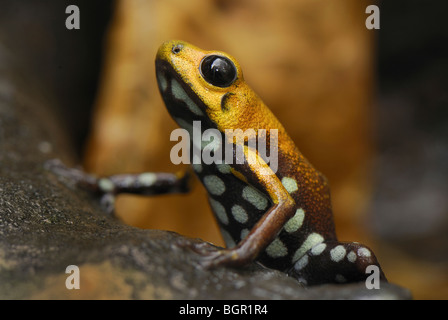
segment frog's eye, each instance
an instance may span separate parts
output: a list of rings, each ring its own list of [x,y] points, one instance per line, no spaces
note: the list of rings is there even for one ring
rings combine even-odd
[[[205,57],[202,61],[200,67],[200,71],[204,79],[209,83],[215,86],[220,87],[227,87],[231,85],[235,80],[237,75],[237,71],[235,66],[232,61],[225,57],[216,55],[211,55]]]

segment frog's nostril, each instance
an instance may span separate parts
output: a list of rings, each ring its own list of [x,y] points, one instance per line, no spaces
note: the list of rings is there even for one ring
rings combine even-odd
[[[172,48],[172,52],[175,54],[177,54],[182,50],[183,46],[182,44],[177,44],[176,46],[175,44]]]

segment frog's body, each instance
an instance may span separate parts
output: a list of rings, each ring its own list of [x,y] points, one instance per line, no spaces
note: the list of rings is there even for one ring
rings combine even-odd
[[[226,129],[254,129],[256,133],[261,129],[276,129],[278,133],[278,170],[265,174],[269,167],[258,154],[257,150],[244,145],[245,162],[239,165],[234,157],[230,163],[218,164],[194,164],[193,168],[207,190],[210,204],[220,225],[228,248],[211,257],[210,265],[239,265],[256,258],[264,265],[287,272],[308,283],[359,280],[365,278],[365,267],[371,264],[378,265],[370,250],[358,244],[339,243],[336,238],[331,206],[329,187],[326,179],[303,157],[283,127],[261,100],[244,81],[241,69],[234,58],[222,52],[205,51],[181,41],[171,41],[163,44],[158,51],[156,62],[157,76],[160,90],[170,114],[179,125],[191,132],[193,121],[200,121],[202,130],[214,128],[221,132],[223,142],[227,138],[224,134]],[[248,160],[252,156],[258,160],[257,164],[250,164]]]
[[[278,146],[278,158],[276,170],[272,170],[261,155],[244,140],[232,139],[228,142],[241,147],[244,152],[244,161],[237,162],[237,151],[233,152],[231,162],[207,164],[194,158],[193,169],[207,190],[211,207],[218,220],[227,248],[219,251],[203,251],[206,266],[243,265],[255,259],[265,265],[288,273],[304,283],[311,284],[358,281],[366,279],[366,266],[377,265],[383,280],[385,278],[373,254],[368,248],[356,243],[339,243],[336,237],[327,180],[301,154],[283,127],[261,100],[244,81],[241,68],[234,58],[222,52],[202,50],[183,41],[170,41],[163,44],[158,51],[156,61],[156,71],[160,91],[170,114],[179,125],[191,133],[194,121],[200,121],[202,131],[213,128],[222,134],[222,142],[229,138],[224,134],[226,129],[254,130],[257,135],[266,132],[267,149]],[[270,132],[278,133],[278,142],[271,146]],[[176,187],[179,192],[179,182]]]

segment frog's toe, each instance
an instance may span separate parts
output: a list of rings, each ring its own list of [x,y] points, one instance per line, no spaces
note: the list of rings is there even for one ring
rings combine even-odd
[[[58,176],[60,176],[73,179],[78,176],[78,173],[76,169],[69,168],[59,159],[53,159],[46,161],[44,164],[44,168],[48,171],[49,171]]]
[[[216,251],[211,251],[206,254],[202,254],[199,260],[199,264],[205,269],[213,269],[221,265],[222,265],[223,257],[225,254],[222,252],[226,250],[214,250]]]
[[[76,185],[80,185],[85,187],[90,190],[95,191],[97,190],[97,179],[94,175],[88,174],[81,170],[77,168],[71,168],[66,166],[61,160],[57,159],[52,159],[44,162],[44,168],[59,177],[61,177],[68,182],[72,183]]]
[[[199,255],[199,263],[203,268],[208,269],[212,269],[223,266],[232,266],[241,265],[239,258],[238,251],[233,249],[221,249],[209,243],[205,242],[191,242],[191,240],[181,240],[177,242],[178,247],[186,248],[190,250]]]
[[[199,255],[204,256],[210,255],[212,253],[218,251],[218,247],[217,247],[210,243],[206,242],[194,242],[190,239],[181,239],[176,242],[176,244],[178,247],[190,250]]]
[[[100,205],[103,211],[110,215],[115,215],[115,197],[113,193],[104,193],[106,194],[102,195],[100,201]]]

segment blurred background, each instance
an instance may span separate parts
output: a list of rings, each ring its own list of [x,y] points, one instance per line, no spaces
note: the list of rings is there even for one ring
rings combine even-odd
[[[277,116],[303,153],[330,181],[338,236],[341,240],[362,242],[373,248],[390,281],[410,289],[415,299],[448,299],[448,29],[444,21],[448,6],[444,0],[420,1],[403,0],[387,1],[361,0],[212,0],[114,0],[20,0],[0,0],[0,45],[15,55],[17,67],[49,99],[56,101],[57,112],[70,135],[80,162],[87,171],[101,175],[130,172],[155,171],[173,172],[183,169],[170,163],[169,152],[174,143],[169,141],[169,134],[176,126],[167,113],[158,92],[155,78],[154,59],[158,46],[167,39],[183,39],[204,49],[225,51],[236,57],[243,69],[245,79]],[[197,183],[191,195],[173,195],[150,198],[122,195],[117,202],[117,215],[126,223],[137,227],[164,229],[224,245],[207,203],[204,189]],[[80,8],[80,30],[67,30],[65,8],[73,3]],[[380,30],[368,30],[365,26],[367,5],[376,4],[380,10]]]

